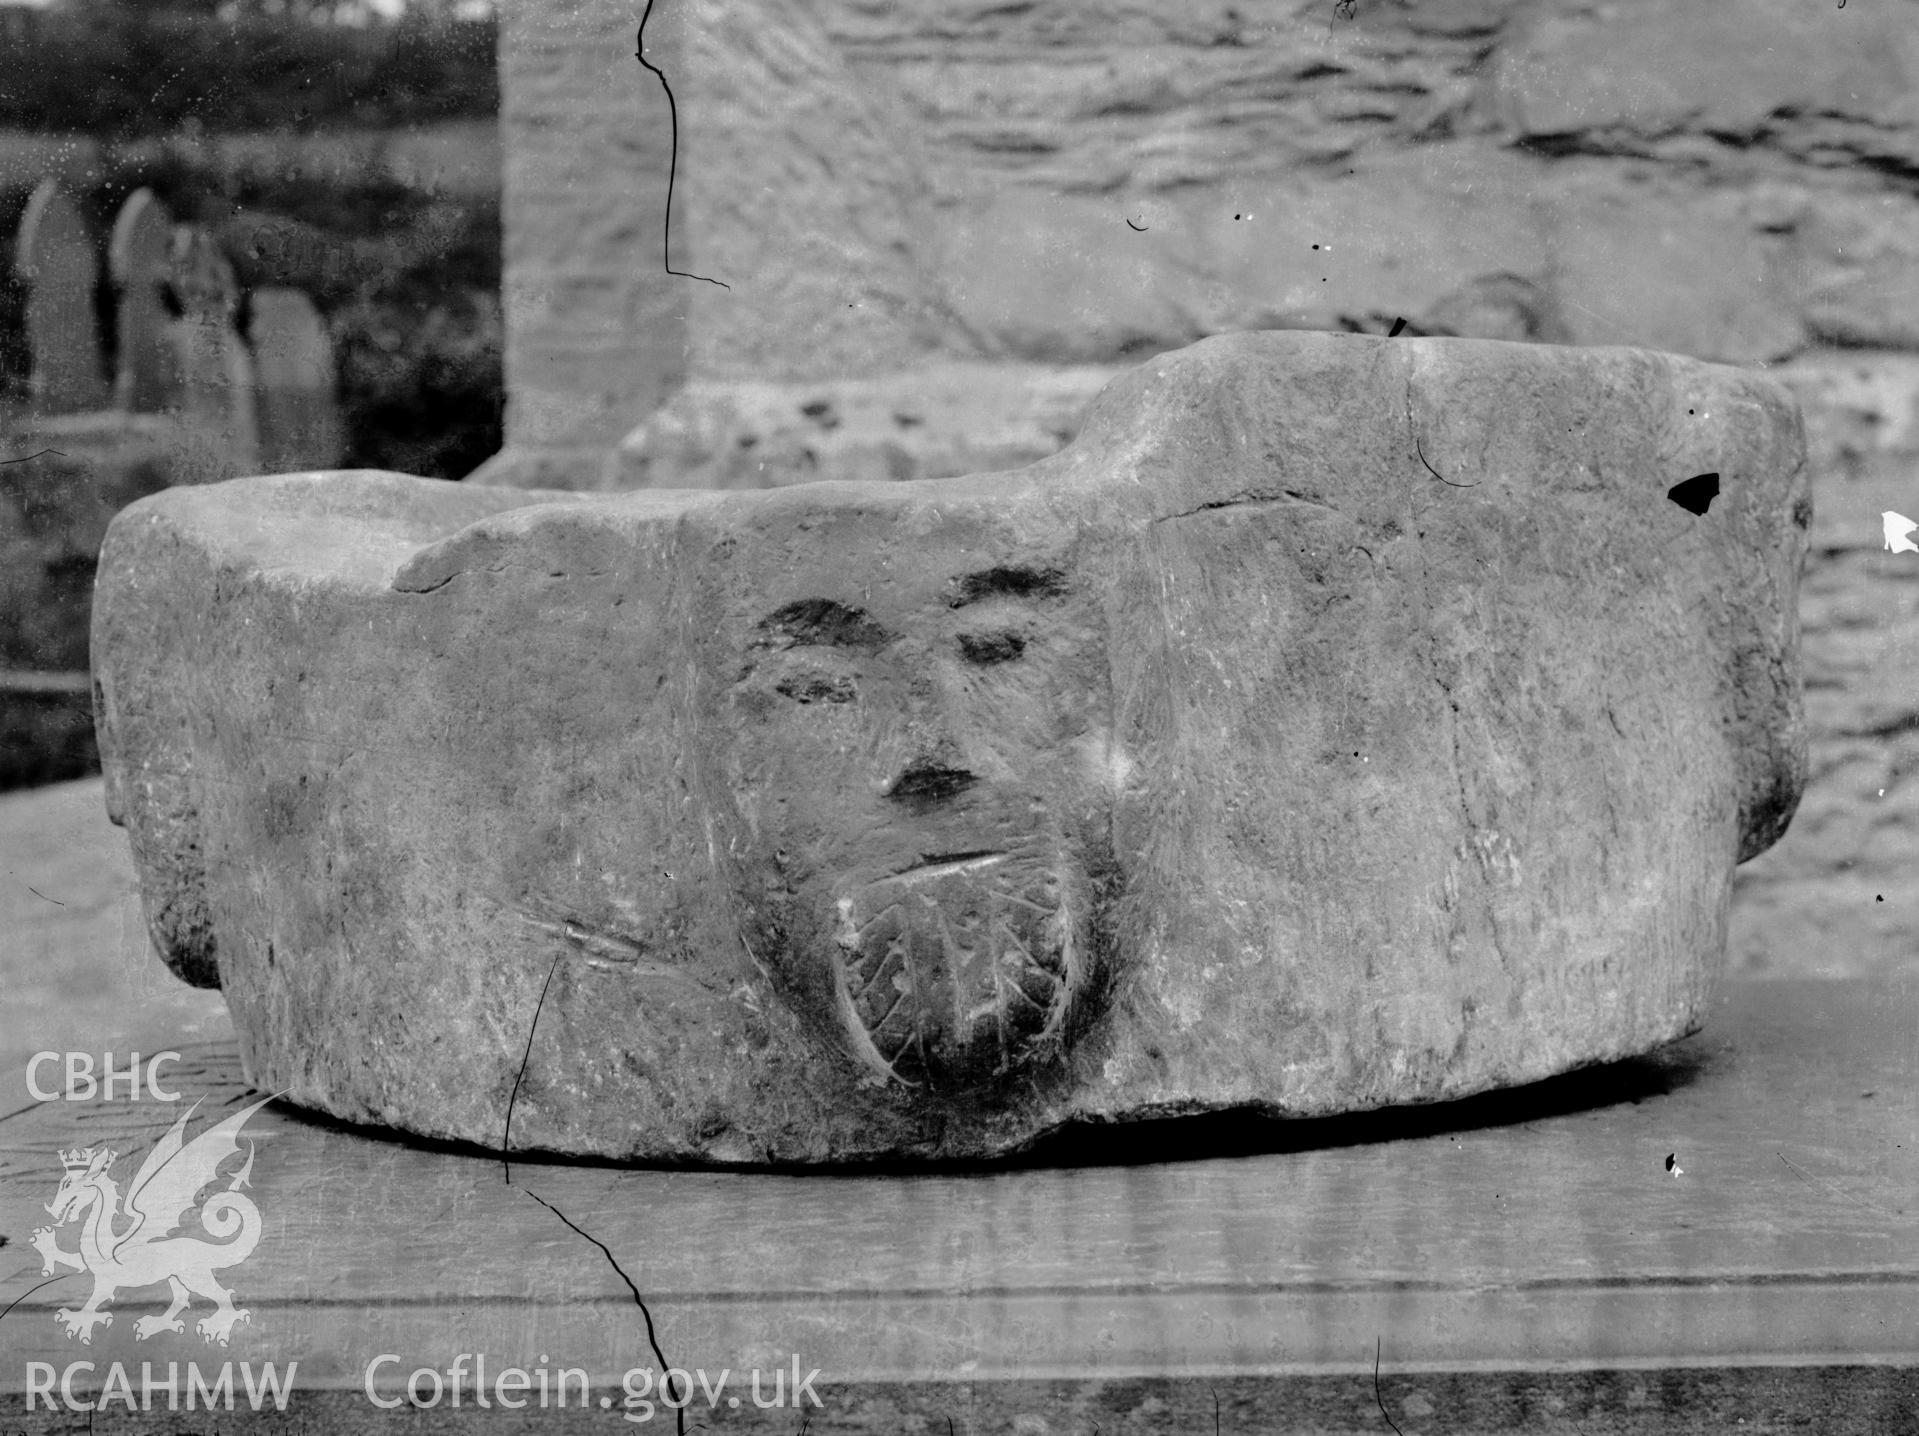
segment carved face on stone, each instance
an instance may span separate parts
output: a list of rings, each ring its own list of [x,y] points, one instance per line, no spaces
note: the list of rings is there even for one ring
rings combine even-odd
[[[733,634],[737,663],[726,699],[733,742],[729,781],[750,836],[747,869],[766,889],[751,896],[769,952],[754,953],[817,1025],[878,1079],[950,1092],[987,1090],[1057,1059],[1098,1009],[1107,986],[1104,910],[1114,878],[1109,826],[1117,758],[1106,726],[1109,686],[1101,608],[1062,562],[1041,557],[984,563],[933,545],[908,573],[827,572],[780,587],[791,594]]]

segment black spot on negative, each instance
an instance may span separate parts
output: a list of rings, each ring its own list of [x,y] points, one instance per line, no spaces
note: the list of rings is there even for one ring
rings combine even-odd
[[[1718,472],[1710,472],[1695,476],[1673,486],[1668,492],[1669,499],[1693,514],[1702,516],[1707,513],[1711,500],[1720,493]]]

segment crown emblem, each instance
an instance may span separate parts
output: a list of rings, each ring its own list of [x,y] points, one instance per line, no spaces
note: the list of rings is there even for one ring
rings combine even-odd
[[[92,1164],[99,1149],[90,1148],[63,1149],[58,1153],[64,1168],[69,1171],[87,1170]]]

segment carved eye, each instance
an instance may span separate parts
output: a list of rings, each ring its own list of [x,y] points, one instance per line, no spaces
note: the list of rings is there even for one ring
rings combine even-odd
[[[970,662],[983,665],[1000,663],[1021,657],[1026,643],[1025,638],[1017,631],[1007,629],[961,634],[958,640],[963,655]]]
[[[800,703],[826,702],[831,703],[847,703],[855,700],[856,692],[851,678],[845,675],[810,669],[806,669],[785,675],[775,686],[779,693]]]

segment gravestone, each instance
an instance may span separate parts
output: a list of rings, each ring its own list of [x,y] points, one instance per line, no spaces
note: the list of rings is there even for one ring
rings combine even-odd
[[[16,276],[27,286],[26,325],[31,367],[31,402],[35,413],[60,414],[102,408],[109,397],[96,325],[94,293],[99,268],[92,241],[77,208],[55,180],[44,180],[32,193],[19,226],[13,261]]]
[[[118,353],[114,403],[125,412],[160,413],[180,402],[182,388],[179,357],[171,334],[172,320],[162,296],[172,276],[171,221],[162,203],[144,186],[130,195],[117,216],[109,244],[109,268],[116,292]]]
[[[997,1156],[1064,1124],[1243,1108],[1300,1117],[1459,1097],[1649,1050],[1701,1026],[1722,964],[1733,869],[1782,835],[1806,778],[1796,601],[1811,512],[1800,417],[1788,392],[1757,374],[1643,351],[1274,331],[1214,338],[1131,369],[1102,392],[1074,443],[1030,468],[909,483],[831,481],[740,492],[673,490],[584,497],[357,472],[247,479],[144,498],[117,517],[102,550],[92,640],[109,815],[128,829],[155,949],[184,980],[226,992],[250,1082],[336,1116],[494,1148],[734,1162]],[[1721,489],[1703,513],[1666,501],[1671,485],[1712,471]]]
[[[183,312],[172,328],[182,379],[182,415],[187,424],[227,451],[241,472],[258,472],[260,451],[255,402],[255,377],[251,357],[234,327],[239,297],[233,269],[208,231],[196,226],[179,226],[174,229],[172,249],[173,284]]]
[[[257,410],[261,471],[269,473],[332,467],[343,453],[343,430],[337,402],[333,347],[324,321],[305,292],[288,288],[264,287],[252,291],[249,334],[257,376]]]

